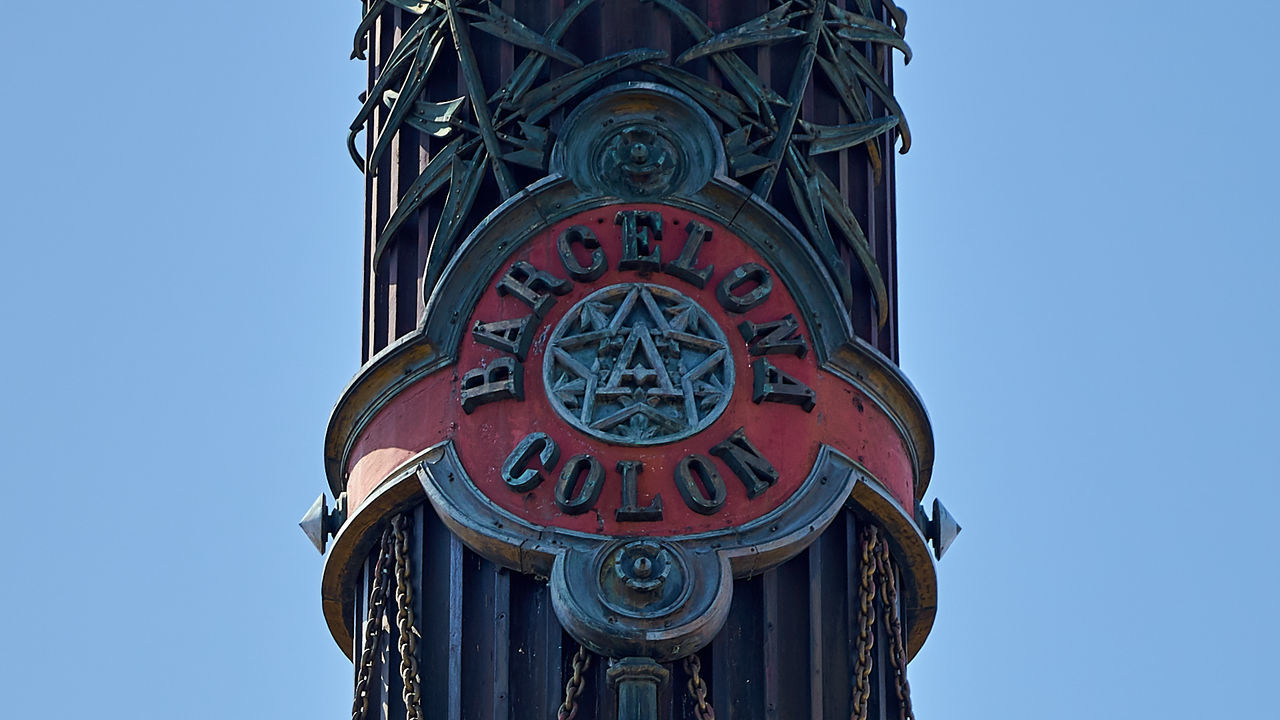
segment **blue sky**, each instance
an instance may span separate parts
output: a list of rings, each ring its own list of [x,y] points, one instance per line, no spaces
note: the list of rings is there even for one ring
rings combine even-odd
[[[917,58],[898,78],[917,144],[898,166],[902,364],[930,405],[939,451],[933,487],[966,527],[940,568],[941,607],[935,632],[910,670],[920,719],[1232,717],[1270,706],[1280,587],[1273,552],[1280,480],[1273,461],[1277,424],[1277,181],[1276,6],[1270,3],[1117,2],[1076,4],[913,0],[908,36]],[[358,2],[158,4],[121,0],[107,4],[11,3],[9,59],[0,67],[5,153],[0,168],[0,320],[9,343],[0,360],[7,391],[0,410],[6,508],[0,529],[7,579],[0,615],[8,619],[0,680],[10,716],[74,712],[109,718],[341,718],[349,711],[350,665],[325,632],[318,602],[320,560],[293,523],[323,486],[320,443],[329,408],[359,362],[361,182],[342,145],[364,75],[347,57]]]

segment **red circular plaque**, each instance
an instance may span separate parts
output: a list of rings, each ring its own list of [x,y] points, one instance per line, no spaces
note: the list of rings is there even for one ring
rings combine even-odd
[[[568,277],[557,246],[561,234],[576,226],[590,229],[604,254],[606,269],[596,280],[573,283],[538,323],[523,369],[523,400],[511,398],[479,405],[471,414],[460,414],[454,440],[459,456],[479,490],[497,505],[535,524],[606,535],[668,536],[694,534],[739,526],[777,508],[799,488],[814,465],[827,416],[820,401],[810,412],[795,404],[753,401],[753,362],[765,361],[811,388],[819,381],[812,353],[751,356],[739,327],[745,320],[762,325],[790,316],[802,324],[795,336],[808,336],[793,296],[760,255],[718,223],[671,206],[637,204],[605,207],[578,214],[546,228],[513,255],[507,266],[521,261],[562,278]],[[574,305],[602,289],[639,283],[669,289],[689,298],[716,323],[728,342],[734,384],[726,405],[714,420],[685,439],[655,445],[625,445],[601,439],[571,424],[552,406],[543,377],[550,336]],[[690,222],[707,226],[711,232],[696,254],[696,268],[714,268],[704,287],[663,271],[619,270],[624,254],[622,228],[616,221],[620,213],[639,210],[661,214],[662,240],[652,243],[665,263],[676,260],[689,237]],[[547,433],[559,447],[559,461],[537,489],[515,493],[503,480],[501,469],[510,452],[530,433]],[[604,490],[590,511],[575,515],[564,513],[554,502],[555,481],[567,460],[579,454],[596,458],[605,471]],[[712,460],[726,490],[724,507],[708,516],[692,510],[677,491],[675,471],[683,459],[694,454]],[[777,482],[752,499],[746,485],[712,450],[740,430],[761,457],[777,470]],[[735,269],[753,264],[769,269],[772,289],[761,303],[743,313],[727,311],[717,297],[717,289]],[[501,272],[487,283],[486,291],[470,317],[468,325],[529,317],[533,310],[517,296],[497,292]],[[636,507],[654,509],[660,496],[661,519],[618,520],[618,510],[624,507],[623,476],[617,465],[627,461],[644,464],[636,479]],[[459,369],[481,368],[510,355],[466,337],[459,350]],[[591,250],[578,245],[573,250],[580,266],[591,265]],[[760,284],[751,279],[733,290],[741,296]]]

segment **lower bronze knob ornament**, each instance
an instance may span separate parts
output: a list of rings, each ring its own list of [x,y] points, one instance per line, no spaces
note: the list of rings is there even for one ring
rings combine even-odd
[[[608,555],[602,566],[602,589],[612,601],[609,604],[629,613],[660,612],[678,600],[684,585],[684,571],[671,551],[656,543],[645,541],[634,541],[625,544]]]

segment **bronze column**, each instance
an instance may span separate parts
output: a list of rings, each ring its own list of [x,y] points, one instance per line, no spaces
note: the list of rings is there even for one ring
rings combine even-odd
[[[894,159],[911,145],[906,121],[893,96],[892,53],[908,57],[905,14],[889,0],[502,0],[370,0],[355,34],[353,56],[368,61],[369,85],[351,129],[350,154],[366,177],[364,367],[339,400],[326,441],[326,466],[337,509],[318,503],[302,524],[322,548],[334,536],[325,571],[324,608],[332,633],[357,667],[353,717],[584,717],[719,718],[906,717],[910,712],[904,669],[932,627],[936,593],[933,562],[958,531],[942,507],[920,508],[932,468],[932,439],[923,405],[897,368]],[[605,364],[585,387],[564,381],[588,363]],[[610,403],[618,412],[593,415],[591,407]]]

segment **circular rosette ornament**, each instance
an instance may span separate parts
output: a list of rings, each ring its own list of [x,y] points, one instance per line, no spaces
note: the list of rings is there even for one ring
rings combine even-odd
[[[606,552],[606,559],[599,564],[601,597],[610,608],[622,614],[638,617],[660,616],[680,604],[688,588],[687,572],[673,550],[653,541],[632,541]]]
[[[600,176],[615,187],[626,188],[638,195],[656,195],[670,187],[679,167],[677,160],[679,153],[674,143],[655,127],[643,125],[632,125],[623,129],[608,139],[601,157]]]
[[[543,377],[553,408],[567,422],[591,436],[616,444],[655,445],[681,440],[705,428],[724,411],[733,393],[734,373],[729,344],[723,330],[699,304],[675,289],[648,283],[625,283],[600,289],[575,305],[562,319],[551,336],[544,359]]]

